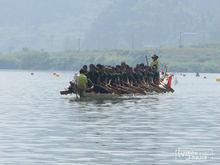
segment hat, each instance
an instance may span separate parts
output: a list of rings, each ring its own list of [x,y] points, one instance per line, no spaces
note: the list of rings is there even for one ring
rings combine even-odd
[[[158,59],[159,57],[155,54],[150,58],[154,59]]]

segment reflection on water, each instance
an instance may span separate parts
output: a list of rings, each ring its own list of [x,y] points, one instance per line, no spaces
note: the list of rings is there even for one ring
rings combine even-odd
[[[143,97],[139,96],[108,99],[94,99],[75,101],[74,96],[61,97],[58,92],[66,86],[68,81],[71,77],[72,73],[61,73],[61,77],[52,77],[49,72],[38,72],[33,76],[26,72],[0,71],[0,92],[0,164],[72,164],[159,164],[165,164],[169,165],[176,164],[219,164],[220,146],[220,113],[219,111],[220,103],[218,99],[220,95],[220,84],[215,82],[216,75],[209,74],[205,80],[191,75],[184,77],[178,76],[178,84],[174,86],[176,92],[173,94],[156,94]],[[213,150],[214,156],[205,160],[189,161],[176,160],[175,153],[178,148],[192,149],[196,151],[200,151]]]

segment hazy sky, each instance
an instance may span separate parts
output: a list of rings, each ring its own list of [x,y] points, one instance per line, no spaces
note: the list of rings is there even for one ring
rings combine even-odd
[[[135,40],[136,47],[141,47],[151,44],[172,44],[177,42],[180,31],[195,32],[200,33],[200,41],[215,41],[218,37],[220,26],[219,12],[220,0],[162,0],[74,0],[0,0],[0,51],[11,51],[18,50],[24,47],[29,47],[35,49],[59,50],[68,49],[77,49],[78,41],[80,37],[82,43],[82,47],[94,49],[101,48],[110,48],[127,47],[131,46],[131,40]]]

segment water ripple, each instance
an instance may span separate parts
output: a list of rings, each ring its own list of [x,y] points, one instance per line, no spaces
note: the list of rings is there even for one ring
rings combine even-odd
[[[217,84],[214,80],[215,75],[207,75],[208,79],[204,80],[195,78],[191,74],[187,78],[179,77],[179,84],[174,87],[176,91],[174,94],[157,94],[141,97],[140,96],[120,98],[109,100],[101,100],[75,101],[74,97],[60,97],[58,91],[65,87],[72,73],[61,73],[61,77],[57,78],[52,77],[49,72],[37,72],[34,76],[30,76],[28,72],[1,71],[0,102],[0,164],[46,164],[51,165],[94,164],[136,164],[140,165],[151,164],[165,164],[169,165],[182,164],[218,164],[220,152],[220,110],[219,112],[220,103],[217,98],[220,96],[220,84]],[[179,160],[175,158],[175,152],[178,148],[199,150],[212,150],[213,155],[212,159],[192,161],[186,160]]]

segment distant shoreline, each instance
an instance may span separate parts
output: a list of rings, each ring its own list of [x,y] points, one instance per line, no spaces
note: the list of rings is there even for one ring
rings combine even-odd
[[[0,69],[23,70],[36,70],[51,71],[55,70],[66,71],[79,70],[83,65],[96,64],[100,63],[104,65],[115,65],[119,64],[123,61],[127,63],[132,66],[134,66],[139,63],[145,63],[146,65],[145,57],[147,54],[149,62],[151,60],[150,56],[156,53],[160,58],[161,66],[167,65],[170,72],[183,72],[181,73],[190,72],[194,73],[197,72],[216,73],[220,73],[220,46],[215,46],[211,47],[197,47],[175,48],[170,47],[152,48],[147,49],[143,50],[129,50],[123,49],[119,50],[87,51],[78,52],[76,51],[54,52],[39,51],[37,50],[24,49],[21,51],[9,53],[0,53]]]

